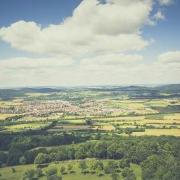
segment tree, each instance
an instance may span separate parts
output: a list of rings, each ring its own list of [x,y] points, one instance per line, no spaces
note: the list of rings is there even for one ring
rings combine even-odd
[[[141,164],[142,168],[142,175],[143,179],[149,179],[147,180],[156,179],[169,180],[169,179],[173,180],[180,179],[180,165],[179,161],[174,158],[174,156],[166,154],[165,155],[157,156],[158,155],[153,155],[149,157]]]
[[[61,166],[60,171],[62,175],[65,174],[66,169],[65,166]]]
[[[0,150],[0,160],[1,164],[2,164],[6,163],[7,159],[7,153],[1,152]]]
[[[93,125],[93,120],[91,119],[86,119],[85,122],[86,120],[86,125],[90,125],[89,126]]]
[[[118,168],[118,164],[114,161],[109,161],[105,167],[105,169],[104,167],[105,173],[109,174],[110,173],[114,173],[117,168]]]
[[[38,178],[43,176],[43,173],[41,168],[37,168],[35,171],[36,177],[38,177]]]
[[[40,153],[36,156],[36,157],[34,161],[35,164],[41,164],[48,163],[49,162],[49,158],[48,154]]]
[[[98,160],[97,162],[96,160],[92,166],[93,170],[97,170],[102,171],[104,169],[104,165],[102,161]]]
[[[11,147],[13,148],[10,148],[7,161],[8,165],[15,165],[19,164],[19,159],[23,154],[22,150],[21,149],[16,147]]]
[[[62,180],[62,179],[61,175],[60,177],[56,175],[50,175],[52,176],[47,176],[47,180]]]
[[[26,159],[24,156],[20,157],[19,162],[19,163],[23,165],[26,164]]]
[[[16,170],[15,168],[11,168],[13,174],[14,172],[15,174]]]
[[[119,180],[119,176],[120,178],[119,174],[115,173],[112,173],[111,176],[112,180]]]
[[[30,170],[26,170],[23,175],[23,180],[32,180],[35,176],[35,170],[33,169],[28,169]]]
[[[128,160],[124,158],[120,160],[119,163],[119,167],[123,169],[123,168],[130,167],[130,164]]]
[[[107,146],[106,142],[97,142],[94,147],[94,153],[97,158],[106,158],[107,156]]]
[[[143,162],[141,165],[142,169],[142,175],[143,179],[152,179],[154,177],[157,170],[160,165],[160,161],[157,155],[154,155],[150,156],[144,161]]]
[[[49,167],[46,171],[46,175],[49,176],[56,175],[57,173],[57,168],[55,167]]]
[[[68,164],[68,171],[71,171],[73,169],[73,165],[72,164]]]
[[[132,170],[129,168],[125,168],[122,172],[122,176],[123,176],[125,180],[136,180],[136,177],[133,171],[134,170]]]
[[[79,167],[82,171],[88,168],[86,162],[87,161],[80,161],[79,163]]]

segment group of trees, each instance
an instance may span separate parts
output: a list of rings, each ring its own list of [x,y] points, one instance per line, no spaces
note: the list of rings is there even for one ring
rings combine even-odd
[[[143,179],[153,180],[153,179],[172,180],[176,180],[180,179],[180,165],[179,156],[177,160],[174,156],[168,154],[166,155],[159,155],[161,156],[155,155],[150,156],[144,161],[143,161],[141,165],[142,169],[142,173]]]
[[[0,165],[4,164],[9,165],[14,165],[21,164],[32,163],[34,160],[25,159],[25,155],[28,151],[32,149],[40,146],[41,147],[53,146],[71,144],[82,142],[83,142],[89,139],[89,135],[85,136],[81,136],[80,134],[74,134],[63,133],[55,135],[51,134],[45,135],[34,135],[26,136],[20,135],[14,136],[16,135],[0,135]],[[4,151],[8,151],[8,153],[4,153]],[[33,157],[29,157],[30,159]]]
[[[7,141],[1,142],[0,140],[0,150],[0,165],[6,165],[29,164],[33,163],[38,164],[43,164],[58,161],[92,158],[101,159],[110,159],[121,160],[121,167],[128,167],[130,163],[138,164],[142,166],[143,177],[149,177],[149,179],[157,179],[162,177],[166,180],[169,176],[174,177],[174,180],[180,177],[180,174],[176,173],[180,170],[180,164],[178,163],[180,159],[180,139],[175,137],[130,137],[108,136],[99,136],[97,140],[90,141],[89,133],[86,137],[79,134],[69,134],[65,133],[56,135],[54,134],[43,135],[23,136],[17,136],[13,138],[10,136],[8,136]],[[105,167],[103,167],[101,163],[94,165],[101,169],[103,168],[104,172],[107,172]],[[37,147],[55,146],[56,145],[60,145],[60,146],[48,148],[34,148]],[[130,173],[128,170],[121,174],[126,175]],[[1,136],[0,139],[4,140]]]
[[[63,177],[59,176],[58,177],[57,170],[56,168],[48,168],[44,173],[41,168],[37,168],[35,169],[30,169],[25,171],[22,178],[24,180],[38,180],[40,177],[45,176],[47,177],[47,180],[62,180],[62,178]]]
[[[126,166],[122,165],[122,160],[118,161],[111,160],[107,161],[104,161],[93,159],[89,160],[80,160],[78,164],[79,171],[78,169],[74,167],[77,162],[73,162],[69,163],[66,165],[60,165],[58,164],[44,168],[38,167],[41,165],[39,165],[34,169],[30,169],[25,171],[23,175],[23,180],[28,180],[37,179],[43,176],[47,176],[47,180],[62,180],[64,175],[68,174],[77,173],[77,171],[83,174],[83,175],[92,174],[99,176],[104,176],[105,174],[109,174],[112,180],[119,180],[120,176],[124,177],[125,180],[133,180],[137,179],[133,171],[130,167],[130,163],[126,164]]]

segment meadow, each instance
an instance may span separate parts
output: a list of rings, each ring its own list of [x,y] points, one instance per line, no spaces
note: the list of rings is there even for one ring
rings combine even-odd
[[[45,174],[48,169],[53,169],[53,168],[57,169],[57,175],[63,177],[63,180],[75,180],[84,179],[89,180],[93,178],[95,180],[111,180],[111,175],[109,174],[104,174],[101,176],[98,175],[100,171],[98,173],[98,171],[93,174],[84,174],[82,173],[80,168],[79,167],[79,162],[81,161],[65,161],[61,162],[58,162],[45,165],[49,167],[47,167],[43,168],[43,176],[38,179],[42,180],[46,180],[47,178]],[[11,179],[18,180],[22,179],[24,173],[28,170],[32,169],[36,169],[37,165],[23,165],[19,166],[14,166],[3,168],[0,169],[0,175],[1,173],[0,179],[9,180]],[[142,180],[141,169],[138,165],[132,163],[130,167],[132,171],[133,170],[137,180]],[[70,173],[68,169],[68,165],[70,164],[72,166],[73,172]],[[94,161],[89,159],[87,161],[86,159],[87,166],[90,166],[91,161]],[[62,165],[65,169],[65,171],[63,175],[61,173],[61,169]],[[106,165],[108,161],[109,160],[103,160],[102,162]],[[122,177],[121,177],[122,179],[124,178]]]

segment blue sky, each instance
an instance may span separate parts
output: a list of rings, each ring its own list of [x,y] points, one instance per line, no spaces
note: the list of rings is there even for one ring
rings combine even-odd
[[[47,26],[50,24],[57,24],[59,23],[65,18],[72,15],[73,9],[77,7],[80,2],[80,0],[53,0],[53,4],[51,0],[30,0],[26,1],[22,0],[0,0],[0,27],[7,26],[11,24],[20,20],[29,21],[34,21],[43,26]],[[12,48],[7,44],[3,42],[0,42],[0,51],[1,49],[0,57],[4,57],[3,58],[7,57],[20,56],[24,55],[24,53],[19,51]]]
[[[133,2],[129,0],[111,0],[102,4],[98,4],[98,0],[52,0],[30,0],[26,1],[22,0],[0,0],[0,82],[1,86],[35,86],[42,85],[46,86],[51,85],[78,85],[133,84],[142,84],[167,83],[180,83],[179,69],[180,55],[180,1],[176,0],[143,0],[145,1],[136,0]],[[141,72],[144,78],[137,73]],[[150,69],[152,74],[146,72]],[[127,16],[126,8],[129,13]]]

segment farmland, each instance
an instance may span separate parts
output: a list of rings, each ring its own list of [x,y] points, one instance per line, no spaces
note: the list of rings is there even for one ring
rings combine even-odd
[[[57,177],[63,176],[63,180],[98,179],[110,180],[115,173],[122,180],[128,178],[121,172],[126,171],[131,172],[132,178],[139,179],[143,179],[146,175],[146,169],[151,158],[158,158],[159,166],[163,166],[162,159],[165,157],[173,159],[174,158],[173,162],[176,162],[179,156],[177,151],[179,143],[180,129],[180,85],[170,85],[168,86],[146,87],[140,86],[118,87],[99,87],[53,88],[33,88],[0,90],[0,179],[8,180],[9,179],[21,179],[29,168],[35,169],[42,164],[48,164],[48,167],[55,166],[57,169]],[[96,170],[95,174],[89,172],[89,167],[87,168],[88,172],[84,174],[79,168],[79,161],[85,161],[88,165],[91,159],[95,160],[100,160],[105,166],[108,161],[118,162],[122,160],[129,163],[119,170],[117,165],[117,172],[113,172],[106,173],[104,168],[100,171]],[[76,173],[72,173],[61,174],[59,169],[62,163],[67,168],[69,161],[73,166]],[[42,176],[37,179],[47,179],[46,168],[42,168]],[[39,154],[43,154],[43,159],[38,159]],[[154,177],[159,178],[159,174],[155,172]],[[166,156],[165,152],[170,155]],[[157,153],[161,152],[161,156]],[[141,147],[145,149],[140,150]],[[144,163],[148,164],[146,167]]]

